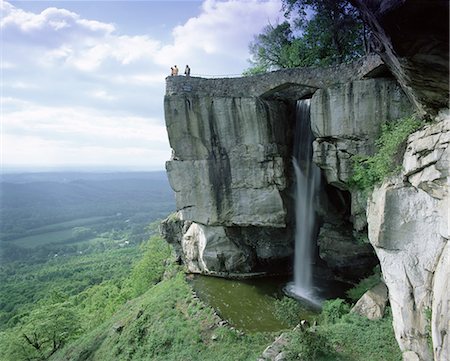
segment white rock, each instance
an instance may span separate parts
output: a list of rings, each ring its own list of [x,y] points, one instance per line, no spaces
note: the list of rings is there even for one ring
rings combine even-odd
[[[249,271],[253,264],[249,254],[244,247],[240,247],[228,238],[223,227],[204,226],[196,223],[192,223],[187,232],[183,235],[181,243],[183,254],[183,260],[189,271],[195,273],[241,272],[244,273]]]
[[[411,351],[407,351],[402,354],[402,361],[421,361],[419,357],[415,352]]]
[[[432,320],[432,334],[434,354],[434,361],[448,361],[450,358],[450,338],[448,335],[450,323],[450,246],[447,240],[446,248],[443,251],[436,270],[433,282]]]
[[[448,355],[443,354],[448,351],[449,335],[441,331],[449,324],[449,313],[445,312],[449,302],[447,283],[450,276],[447,264],[449,222],[448,173],[449,175],[448,152],[448,141],[443,143],[438,139],[446,139],[446,135],[440,137],[436,135],[441,131],[446,132],[448,119],[435,124],[411,136],[403,164],[408,177],[420,173],[433,184],[433,190],[420,185],[425,183],[415,183],[417,189],[409,182],[403,182],[405,174],[385,182],[374,191],[368,205],[367,216],[370,242],[374,247],[380,262],[384,279],[389,291],[389,297],[392,310],[395,336],[402,350],[415,352],[421,360],[429,361],[433,359],[428,346],[428,335],[429,321],[426,315],[430,307],[434,316],[432,323],[434,351],[443,361]],[[426,137],[436,140],[425,153],[440,156],[433,162],[423,162],[417,157],[424,154],[418,151],[424,146]],[[427,164],[431,167],[435,164],[441,175],[440,183],[435,181],[435,168],[427,169]],[[439,148],[440,152],[435,152],[432,146]]]
[[[384,313],[385,309],[388,299],[388,292],[387,288],[384,283],[380,283],[369,290],[359,299],[355,305],[351,310],[352,313],[356,313],[362,316],[366,317],[371,320],[375,320],[383,318]]]

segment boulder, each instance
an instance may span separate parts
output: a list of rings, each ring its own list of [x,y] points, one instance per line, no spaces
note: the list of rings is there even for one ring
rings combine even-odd
[[[388,299],[388,291],[386,286],[384,283],[380,283],[371,289],[366,292],[357,302],[352,308],[350,312],[358,314],[371,320],[375,320],[383,318],[386,306]]]
[[[183,260],[189,272],[196,273],[216,274],[225,273],[244,273],[249,272],[253,266],[252,252],[244,245],[238,245],[228,238],[223,227],[217,226],[206,226],[195,223],[192,223],[188,230],[183,236],[181,241]]]

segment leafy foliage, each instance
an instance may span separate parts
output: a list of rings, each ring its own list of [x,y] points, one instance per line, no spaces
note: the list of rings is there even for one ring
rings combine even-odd
[[[374,268],[374,273],[368,277],[363,279],[354,287],[348,290],[346,294],[351,300],[355,302],[361,298],[363,294],[378,284],[381,280],[381,274],[380,267],[378,266]]]
[[[402,359],[401,352],[395,339],[392,324],[392,317],[388,311],[384,319],[375,321],[353,314],[348,313],[349,307],[343,300],[336,299],[325,303],[318,325],[304,331],[298,330],[291,331],[289,335],[291,342],[286,346],[287,360],[341,361],[369,360],[374,361],[398,361]]]
[[[322,308],[321,319],[326,324],[333,324],[339,321],[343,315],[347,314],[350,310],[349,305],[342,299],[337,298],[337,299],[325,301]]]
[[[142,293],[161,279],[165,263],[171,252],[169,245],[159,238],[154,237],[140,250],[145,252],[141,259],[132,268],[131,263],[137,256],[138,248],[105,251],[92,255],[73,257],[63,260],[53,260],[40,265],[32,265],[30,269],[38,272],[36,280],[40,279],[40,275],[44,276],[45,283],[36,281],[36,290],[30,287],[29,281],[30,273],[18,273],[25,279],[18,285],[6,278],[10,294],[4,294],[7,307],[16,300],[14,296],[24,290],[35,292],[34,297],[35,303],[28,302],[21,297],[16,304],[17,310],[7,325],[1,338],[8,341],[9,347],[0,354],[0,359],[13,360],[46,360],[69,341],[76,338],[80,333],[89,331],[108,319],[128,300],[138,292]],[[128,278],[130,268],[134,269]]]
[[[347,0],[283,0],[285,15],[289,19],[275,26],[270,24],[264,28],[261,34],[257,35],[249,47],[253,59],[249,61],[253,66],[243,74],[249,75],[284,68],[312,66],[323,66],[341,63],[355,59],[364,54],[366,32],[362,22],[355,8]]]
[[[402,146],[410,134],[420,128],[422,122],[414,117],[407,117],[396,121],[383,124],[380,137],[376,140],[377,152],[372,156],[365,156],[357,155],[353,157],[353,173],[351,183],[358,188],[366,192],[370,191],[377,184],[381,182],[387,177],[399,171],[401,166],[399,164],[402,153]]]
[[[79,361],[88,359],[93,360],[151,360],[155,361],[178,360],[219,360],[223,361],[248,360],[255,360],[271,340],[273,336],[269,334],[259,334],[244,335],[227,327],[218,327],[216,317],[213,310],[196,298],[192,298],[192,288],[186,283],[183,273],[178,273],[173,277],[166,279],[153,286],[138,298],[132,300],[109,320],[95,329],[83,336],[54,355],[50,360],[58,360]]]
[[[313,330],[308,330],[304,331],[294,331],[291,337],[292,340],[286,353],[286,358],[288,361],[305,360],[315,360],[334,355],[334,351],[328,340],[321,334]]]
[[[164,273],[168,265],[166,261],[171,256],[171,248],[164,240],[159,237],[154,236],[147,242],[142,245],[141,248],[143,252],[143,256],[140,261],[135,264],[131,273],[130,282],[132,289],[132,295],[135,297],[142,294],[153,285],[161,281]]]
[[[44,263],[30,264],[16,262],[4,264],[0,268],[0,281],[2,285],[0,289],[0,329],[14,326],[23,313],[41,303],[50,302],[54,295],[59,294],[63,299],[80,294],[90,288],[106,282],[116,285],[127,276],[134,260],[138,258],[140,253],[137,247],[100,250],[91,254],[60,258],[58,257],[51,259]]]
[[[275,305],[275,315],[279,320],[292,327],[296,326],[300,320],[299,318],[300,308],[299,302],[292,298],[286,296],[279,300],[276,300]]]
[[[320,326],[320,333],[334,346],[335,350],[340,350],[340,357],[330,359],[333,360],[359,360],[382,361],[398,361],[402,360],[401,352],[395,339],[392,324],[392,316],[389,315],[380,320],[370,320],[355,314],[346,314],[339,321],[332,325]]]

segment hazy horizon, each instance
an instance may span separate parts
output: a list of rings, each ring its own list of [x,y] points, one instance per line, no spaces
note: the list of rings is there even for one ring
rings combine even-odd
[[[26,166],[18,165],[20,166],[9,165],[7,166],[2,166],[0,173],[3,174],[32,173],[95,173],[129,173],[166,172],[166,170],[159,168],[127,166],[69,166]]]

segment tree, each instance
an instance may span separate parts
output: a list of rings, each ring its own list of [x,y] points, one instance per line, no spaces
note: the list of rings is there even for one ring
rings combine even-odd
[[[39,307],[32,311],[22,319],[20,324],[15,327],[14,332],[9,333],[7,356],[9,360],[46,360],[71,339],[78,335],[80,328],[80,322],[71,306],[68,302],[63,302]]]
[[[252,66],[245,74],[250,74],[284,68],[308,66],[323,66],[341,63],[360,57],[364,54],[365,42],[365,29],[357,11],[347,0],[282,0],[286,18],[290,20],[276,26],[270,25],[264,28],[263,32],[255,37],[254,41],[250,44],[251,62]]]
[[[289,49],[294,38],[289,24],[287,21],[274,27],[273,25],[269,24],[264,28],[262,33],[256,36],[254,40],[250,45],[250,51],[254,58],[253,62],[254,66],[251,71],[252,74],[256,73],[265,72],[273,69],[288,67],[287,60],[287,49]]]

